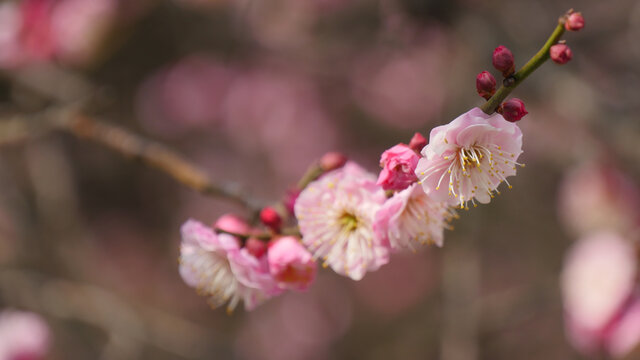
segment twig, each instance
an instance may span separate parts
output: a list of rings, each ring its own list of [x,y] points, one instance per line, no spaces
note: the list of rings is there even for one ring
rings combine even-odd
[[[77,110],[75,106],[53,108],[31,116],[17,116],[6,121],[0,122],[0,145],[14,143],[26,140],[32,137],[43,135],[54,129],[62,130],[77,137],[98,143],[127,157],[141,162],[163,172],[182,184],[205,195],[215,197],[228,199],[246,208],[252,212],[259,212],[260,206],[257,201],[249,197],[236,186],[219,184],[210,179],[206,172],[184,157],[163,145],[135,134],[115,125],[88,116]]]

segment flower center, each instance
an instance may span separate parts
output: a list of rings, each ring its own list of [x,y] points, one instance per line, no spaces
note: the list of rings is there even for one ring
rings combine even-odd
[[[359,221],[357,216],[354,214],[347,211],[345,211],[338,219],[339,224],[342,226],[343,231],[350,232],[352,232],[356,230],[358,226]]]

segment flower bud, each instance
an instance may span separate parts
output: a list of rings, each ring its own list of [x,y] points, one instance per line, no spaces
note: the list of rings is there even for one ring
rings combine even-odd
[[[572,59],[572,52],[570,48],[565,44],[557,44],[550,47],[550,56],[553,61],[558,64],[565,64]]]
[[[381,186],[386,190],[402,190],[418,180],[415,174],[415,169],[420,158],[413,150],[406,145],[402,144],[398,144],[383,152],[381,156],[380,164],[383,169],[380,173],[376,184]]]
[[[297,199],[300,194],[301,190],[296,188],[291,188],[286,191],[286,192],[282,200],[283,204],[289,213],[292,215],[294,214],[294,209],[295,203]]]
[[[245,247],[250,254],[257,258],[260,258],[266,253],[267,249],[267,244],[259,239],[254,237],[251,237],[247,239],[245,243]]]
[[[260,215],[260,219],[262,223],[274,231],[279,231],[282,224],[282,219],[275,209],[271,207],[266,207],[261,210]]]
[[[251,229],[247,222],[242,218],[234,214],[225,214],[216,220],[214,224],[213,228],[221,230],[238,234],[245,234],[250,233]]]
[[[483,71],[477,75],[476,80],[476,88],[479,95],[484,98],[488,99],[495,93],[496,89],[496,80],[493,75],[486,71]]]
[[[423,135],[418,132],[416,132],[411,139],[409,145],[410,148],[417,153],[420,153],[422,149],[426,146],[428,142],[426,138]]]
[[[577,31],[581,30],[584,26],[584,19],[581,13],[579,12],[575,12],[577,13],[572,13],[568,15],[564,25],[565,25],[565,29],[569,31]]]
[[[513,54],[509,49],[501,45],[494,49],[492,60],[494,67],[502,73],[505,78],[513,74],[515,70],[515,66]]]
[[[525,108],[523,101],[517,98],[513,98],[508,100],[502,104],[502,115],[504,119],[510,122],[514,122],[518,121],[528,113]]]
[[[337,169],[343,167],[347,160],[347,157],[343,154],[339,152],[328,152],[321,157],[320,162],[320,167],[325,171],[329,171]]]

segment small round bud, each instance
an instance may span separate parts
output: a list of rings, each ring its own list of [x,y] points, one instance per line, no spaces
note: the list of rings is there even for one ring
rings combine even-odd
[[[570,48],[565,44],[557,44],[550,47],[550,56],[553,61],[558,64],[565,64],[572,59],[572,52]]]
[[[581,13],[580,12],[576,12],[568,15],[565,22],[565,29],[569,31],[577,31],[581,30],[584,26],[584,19]]]
[[[409,145],[410,148],[417,153],[420,153],[423,148],[427,145],[427,140],[423,135],[418,132],[416,132],[411,139]]]
[[[504,77],[507,77],[514,73],[515,69],[514,57],[512,53],[509,49],[504,46],[500,45],[494,50],[492,58],[493,65],[496,69],[502,73]]]
[[[250,254],[257,258],[261,258],[267,251],[267,244],[259,239],[254,237],[249,237],[246,241],[244,246]]]
[[[279,231],[282,224],[282,219],[275,209],[271,207],[266,207],[261,210],[260,215],[260,219],[262,223],[274,231]]]
[[[488,99],[495,93],[496,89],[496,80],[493,75],[486,71],[483,71],[477,75],[476,80],[476,88],[479,95],[484,98]]]
[[[225,214],[216,220],[213,227],[220,230],[234,233],[239,234],[245,234],[250,233],[251,229],[248,223],[241,217],[237,215],[233,214]]]
[[[294,214],[294,209],[295,203],[301,191],[296,188],[292,188],[287,190],[282,200],[283,204],[289,213],[292,215]]]
[[[339,152],[328,152],[321,157],[320,162],[320,167],[325,171],[329,171],[337,169],[342,167],[347,161],[347,157],[343,154]]]
[[[502,109],[502,115],[504,119],[510,122],[514,122],[519,121],[523,117],[528,114],[525,108],[524,102],[517,98],[513,98],[506,101],[501,105]]]

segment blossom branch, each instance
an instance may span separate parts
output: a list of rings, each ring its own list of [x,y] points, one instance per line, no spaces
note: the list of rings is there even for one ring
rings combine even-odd
[[[512,91],[534,71],[550,58],[550,48],[557,43],[565,31],[565,27],[566,15],[559,18],[558,23],[555,29],[541,49],[520,69],[514,74],[506,78],[501,86],[491,98],[480,107],[484,113],[489,114],[489,115],[495,112],[500,105]]]

